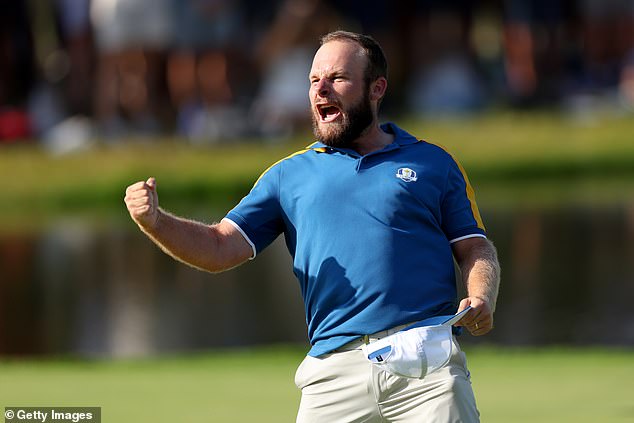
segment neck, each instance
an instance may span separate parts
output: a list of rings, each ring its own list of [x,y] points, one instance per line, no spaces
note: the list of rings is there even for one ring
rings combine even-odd
[[[361,135],[358,139],[353,142],[353,149],[363,156],[380,150],[392,143],[394,139],[393,135],[385,132],[381,129],[376,119]]]

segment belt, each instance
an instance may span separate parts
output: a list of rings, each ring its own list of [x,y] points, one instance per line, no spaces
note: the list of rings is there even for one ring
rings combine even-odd
[[[402,330],[413,323],[407,323],[393,328],[382,331],[377,332],[373,334],[368,335],[364,335],[334,350],[333,352],[342,352],[354,350],[361,348],[362,345],[370,343],[386,337]]]
[[[386,337],[402,330],[411,325],[413,323],[408,323],[399,326],[372,334],[368,335],[364,335],[354,340],[349,342],[338,348],[333,351],[334,353],[338,352],[342,352],[360,349],[362,345],[366,345],[370,343]],[[453,335],[460,335],[462,331],[462,327],[457,327],[453,326],[452,331]]]

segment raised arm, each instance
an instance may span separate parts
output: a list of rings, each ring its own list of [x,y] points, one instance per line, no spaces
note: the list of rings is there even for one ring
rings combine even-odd
[[[141,181],[131,185],[126,189],[125,202],[131,217],[144,233],[165,252],[176,259],[196,268],[211,272],[220,272],[235,267],[252,257],[254,251],[238,230],[230,223],[224,220],[217,224],[209,225],[175,216],[163,210],[159,206],[156,182],[153,177],[145,181]]]
[[[460,303],[458,311],[461,311],[470,305],[473,309],[460,321],[460,325],[465,326],[472,335],[479,336],[488,333],[493,327],[493,315],[495,310],[500,280],[500,269],[495,248],[489,240],[479,237],[465,239],[452,244],[454,255],[461,270],[463,283],[465,284],[467,295]]]

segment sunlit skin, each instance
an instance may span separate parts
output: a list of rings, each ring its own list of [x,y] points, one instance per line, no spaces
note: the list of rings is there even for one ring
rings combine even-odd
[[[360,105],[366,94],[370,104],[371,117],[367,126],[351,132],[353,138],[345,140],[354,149],[362,155],[381,149],[392,142],[393,137],[380,129],[378,122],[378,103],[387,90],[387,80],[381,77],[366,86],[365,74],[367,59],[358,45],[347,41],[332,41],[322,45],[315,55],[309,76],[310,84],[309,94],[315,134],[321,141],[327,144],[341,135],[345,129],[359,123],[352,120],[351,111]]]

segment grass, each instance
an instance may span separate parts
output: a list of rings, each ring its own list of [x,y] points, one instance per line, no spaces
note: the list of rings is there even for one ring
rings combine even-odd
[[[52,156],[36,146],[14,146],[0,151],[0,178],[2,185],[0,212],[3,216],[21,216],[120,206],[124,188],[130,183],[153,175],[157,177],[162,199],[176,203],[199,203],[201,198],[232,204],[248,191],[256,177],[272,163],[310,143],[311,135],[306,133],[283,144],[269,144],[248,140],[230,145],[225,144],[203,147],[194,147],[175,139],[162,139],[155,142],[132,142],[100,147],[59,157]],[[545,113],[520,114],[496,113],[463,120],[427,121],[410,118],[399,120],[401,126],[420,137],[443,145],[450,149],[466,167],[479,193],[494,191],[491,200],[513,202],[527,199],[527,191],[538,197],[559,200],[563,194],[573,199],[606,197],[610,200],[622,197],[634,178],[634,120],[629,117],[604,117],[588,125]],[[522,187],[522,195],[518,196],[518,186]]]
[[[0,406],[101,406],[103,422],[197,422],[202,421],[225,422],[294,422],[300,392],[293,385],[293,375],[304,353],[303,349],[292,347],[268,347],[251,350],[218,351],[194,356],[119,361],[29,360],[0,360]],[[616,422],[634,422],[634,351],[587,349],[498,349],[483,347],[467,348],[469,364],[483,422]]]
[[[483,422],[634,422],[634,402],[631,397],[634,390],[634,353],[594,350],[563,349],[563,350],[476,351],[471,356],[473,383],[479,402]]]
[[[570,168],[579,167],[579,173],[594,163],[618,163],[622,160],[631,160],[634,156],[634,122],[630,116],[618,117],[604,117],[589,124],[569,119],[562,115],[542,112],[525,114],[505,113],[488,114],[475,118],[456,121],[418,122],[414,120],[405,120],[402,126],[416,128],[416,132],[423,138],[448,146],[463,162],[470,164],[476,172],[504,173],[509,169],[525,166],[536,170],[530,176],[540,177],[539,172],[545,169],[555,175],[558,169],[557,163],[566,164],[562,170],[567,173]],[[486,171],[485,167],[493,164],[495,169]]]

